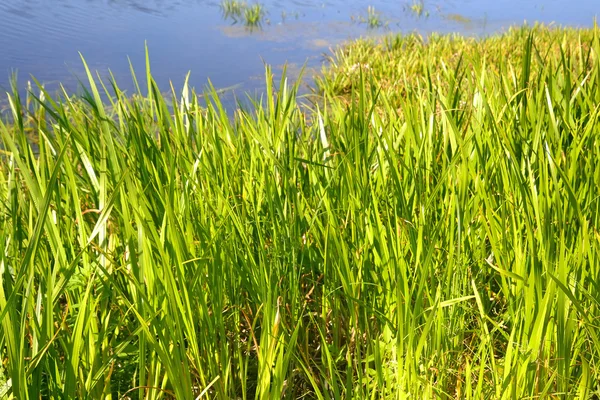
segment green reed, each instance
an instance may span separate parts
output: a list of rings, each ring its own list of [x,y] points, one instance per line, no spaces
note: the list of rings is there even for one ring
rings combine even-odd
[[[230,18],[235,22],[242,21],[246,27],[251,28],[260,27],[265,19],[266,13],[264,6],[258,2],[250,5],[245,2],[234,0],[222,0],[221,7],[225,18]]]
[[[455,36],[395,36],[380,43],[359,41],[339,51],[317,83],[321,99],[309,108],[297,103],[298,84],[274,83],[267,67],[265,95],[251,109],[227,113],[213,88],[203,106],[187,84],[167,102],[152,78],[149,61],[143,78],[134,76],[137,93],[127,97],[114,81],[103,81],[89,71],[87,89],[81,97],[52,96],[40,87],[22,99],[16,89],[9,95],[12,123],[0,123],[0,346],[2,358],[0,392],[9,398],[137,398],[144,399],[317,398],[592,398],[599,395],[600,202],[599,131],[600,74],[598,30],[521,28],[482,41]]]

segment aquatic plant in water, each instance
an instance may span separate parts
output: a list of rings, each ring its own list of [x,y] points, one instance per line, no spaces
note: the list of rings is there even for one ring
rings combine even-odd
[[[366,24],[370,29],[374,29],[382,27],[387,27],[389,23],[388,21],[384,21],[380,12],[376,11],[373,6],[368,6],[366,13],[357,17],[351,17],[351,20]]]
[[[427,17],[429,16],[429,11],[425,10],[425,7],[424,0],[412,0],[412,2],[407,8],[412,14],[418,17],[424,16]]]
[[[221,8],[225,17],[229,18],[230,17],[236,19],[236,20],[242,17],[243,13],[247,6],[246,2],[235,0],[223,0],[221,3]]]
[[[244,13],[244,19],[245,25],[251,27],[255,27],[259,26],[262,22],[265,15],[264,7],[261,4],[257,3],[245,8]]]
[[[221,7],[224,17],[232,19],[235,22],[243,22],[245,26],[252,28],[259,27],[264,20],[266,13],[263,5],[259,3],[255,3],[250,5],[245,2],[234,0],[222,0]]]

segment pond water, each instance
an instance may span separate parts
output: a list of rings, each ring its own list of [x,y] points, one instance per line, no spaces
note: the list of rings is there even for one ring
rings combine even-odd
[[[10,74],[17,70],[21,86],[33,75],[51,89],[61,82],[70,90],[76,90],[78,79],[84,78],[79,52],[83,54],[91,68],[105,75],[110,67],[121,87],[132,89],[128,59],[141,75],[144,68],[144,42],[149,46],[153,73],[161,88],[168,89],[169,80],[180,86],[187,72],[191,71],[191,85],[201,89],[210,79],[216,88],[235,88],[239,91],[261,90],[265,63],[273,65],[276,71],[287,62],[292,77],[305,63],[310,68],[318,69],[330,47],[352,38],[389,32],[442,32],[457,31],[474,35],[485,35],[525,21],[555,22],[562,25],[592,26],[594,17],[600,9],[599,0],[305,0],[258,0],[262,6],[261,26],[247,27],[243,19],[226,15],[219,0],[1,0],[0,8],[0,89],[8,89]],[[369,14],[373,24],[369,27]],[[247,0],[251,6],[254,0]]]

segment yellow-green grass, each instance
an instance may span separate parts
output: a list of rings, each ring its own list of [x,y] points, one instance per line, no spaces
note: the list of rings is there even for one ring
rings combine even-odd
[[[425,10],[424,0],[413,0],[411,4],[407,7],[410,12],[414,15],[418,17],[422,17],[425,13],[425,16],[429,16],[429,12]]]
[[[241,1],[237,0],[223,0],[220,5],[223,12],[225,16],[232,17],[241,18],[247,6],[246,2]]]
[[[372,6],[368,6],[365,14],[360,16],[356,18],[353,17],[352,19],[364,24],[366,24],[369,29],[374,29],[388,26],[389,22],[385,21],[384,20],[381,13]]]
[[[264,9],[262,5],[258,3],[248,7],[244,10],[244,19],[246,26],[252,27],[256,27],[260,25],[265,15]]]
[[[265,7],[259,3],[255,3],[250,5],[245,2],[234,0],[223,0],[221,3],[221,7],[224,17],[232,19],[235,22],[242,21],[246,27],[251,28],[260,27],[266,15]]]
[[[102,82],[89,73],[88,91],[82,98],[11,94],[12,122],[0,124],[0,348],[2,360],[0,391],[6,398],[285,399],[456,398],[593,398],[599,394],[600,190],[598,105],[600,101],[599,31],[539,28],[519,28],[481,41],[457,36],[393,37],[381,43],[358,41],[340,50],[316,84],[321,98],[308,110],[296,101],[297,86],[280,81],[275,89],[267,68],[265,96],[252,109],[226,113],[214,90],[203,107],[187,85],[170,107],[152,79],[149,66],[135,96],[127,97],[114,82]]]

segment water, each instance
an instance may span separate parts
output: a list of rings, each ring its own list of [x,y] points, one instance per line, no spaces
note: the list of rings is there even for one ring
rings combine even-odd
[[[176,85],[181,84],[187,72],[191,71],[191,85],[202,88],[210,78],[216,88],[236,87],[238,92],[258,90],[262,87],[265,61],[274,66],[277,72],[286,62],[293,77],[305,63],[310,76],[311,69],[318,69],[323,57],[330,47],[355,37],[398,31],[441,32],[458,31],[468,34],[485,35],[524,21],[555,22],[562,25],[591,26],[600,8],[597,0],[423,0],[423,14],[419,17],[410,6],[419,0],[328,0],[324,1],[296,0],[262,0],[266,14],[260,29],[251,29],[224,16],[219,1],[199,0],[1,0],[0,8],[0,88],[8,89],[10,73],[17,71],[22,86],[32,74],[50,89],[57,88],[59,81],[74,92],[84,75],[79,53],[83,54],[91,68],[106,76],[109,67],[121,87],[133,90],[129,69],[129,59],[140,75],[144,67],[144,43],[149,45],[153,74],[163,90],[168,90],[170,80]],[[366,16],[370,4],[386,26],[372,29],[359,21]]]

